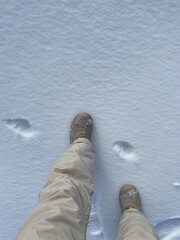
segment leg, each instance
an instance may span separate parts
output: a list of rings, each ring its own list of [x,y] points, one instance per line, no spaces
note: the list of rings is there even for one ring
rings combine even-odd
[[[91,142],[85,138],[78,138],[78,137],[63,155],[54,165],[51,170],[49,175],[48,182],[42,190],[39,196],[39,202],[21,228],[17,235],[16,240],[61,240],[59,239],[68,240],[84,240],[86,235],[86,231],[90,210],[90,198],[93,191],[93,182],[91,172],[94,162],[94,157],[95,157]]]
[[[117,235],[116,240],[155,240],[159,239],[155,233],[155,232],[150,224],[146,219],[142,213],[139,210],[132,208],[129,209],[124,211],[124,212],[119,225],[119,229]]]
[[[141,206],[139,193],[135,187],[131,185],[126,185],[121,189],[120,196],[120,200],[121,206],[123,213],[119,226],[119,229],[117,235],[116,240],[157,240],[159,239],[155,232],[150,224],[141,212],[140,210]]]

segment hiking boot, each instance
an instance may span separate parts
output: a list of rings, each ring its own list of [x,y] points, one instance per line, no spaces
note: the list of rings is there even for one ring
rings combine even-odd
[[[130,208],[134,208],[139,210],[140,212],[141,208],[141,201],[139,193],[135,186],[127,184],[121,188],[119,195],[120,207],[121,205],[122,212]]]
[[[79,114],[75,116],[72,122],[70,129],[70,141],[71,145],[77,138],[86,138],[90,140],[91,138],[92,128],[93,124],[91,116],[87,113],[79,113]]]

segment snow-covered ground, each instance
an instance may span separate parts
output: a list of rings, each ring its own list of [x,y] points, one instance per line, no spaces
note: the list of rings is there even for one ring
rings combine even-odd
[[[107,240],[115,238],[119,219],[121,215],[118,200],[118,193],[121,186],[126,182],[135,184],[141,193],[144,213],[157,230],[162,240],[171,240],[180,239],[180,117],[180,2],[173,0],[153,0],[147,1],[139,0],[135,1],[131,0],[90,0],[54,0],[28,0],[9,1],[1,0],[0,5],[0,107],[1,112],[0,133],[0,240],[7,240],[13,239],[17,231],[37,201],[39,192],[46,180],[49,169],[53,163],[67,147],[69,142],[69,125],[74,115],[80,111],[87,111],[92,114],[94,121],[93,141],[97,155],[94,174],[95,184],[95,193],[93,199],[93,207],[87,236],[88,240],[99,239]]]

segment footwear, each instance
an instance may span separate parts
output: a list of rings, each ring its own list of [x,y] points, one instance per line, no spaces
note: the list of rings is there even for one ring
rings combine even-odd
[[[86,138],[90,140],[91,138],[92,128],[93,124],[92,119],[90,115],[91,114],[85,113],[78,113],[74,118],[71,124],[70,131],[70,143],[72,143],[78,138]]]
[[[135,186],[129,184],[125,184],[121,189],[119,195],[120,207],[121,205],[122,212],[130,208],[134,208],[139,210],[140,212],[141,208],[141,201],[139,193]]]

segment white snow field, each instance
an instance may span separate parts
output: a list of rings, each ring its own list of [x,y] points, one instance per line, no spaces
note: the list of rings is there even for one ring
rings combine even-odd
[[[46,182],[48,172],[52,164],[63,152],[69,144],[69,126],[74,115],[80,111],[86,111],[93,115],[94,122],[93,141],[96,151],[96,163],[94,172],[95,192],[92,202],[93,206],[87,234],[87,240],[101,239],[106,240],[115,239],[118,226],[118,221],[121,215],[118,199],[119,188],[125,183],[134,183],[141,193],[143,211],[149,220],[156,228],[162,240],[171,240],[180,239],[180,74],[180,1],[174,0],[151,0],[147,1],[139,0],[53,0],[22,0],[14,1],[0,0],[0,7],[0,166],[0,240],[7,240],[15,239],[16,232],[37,202],[39,191]]]

